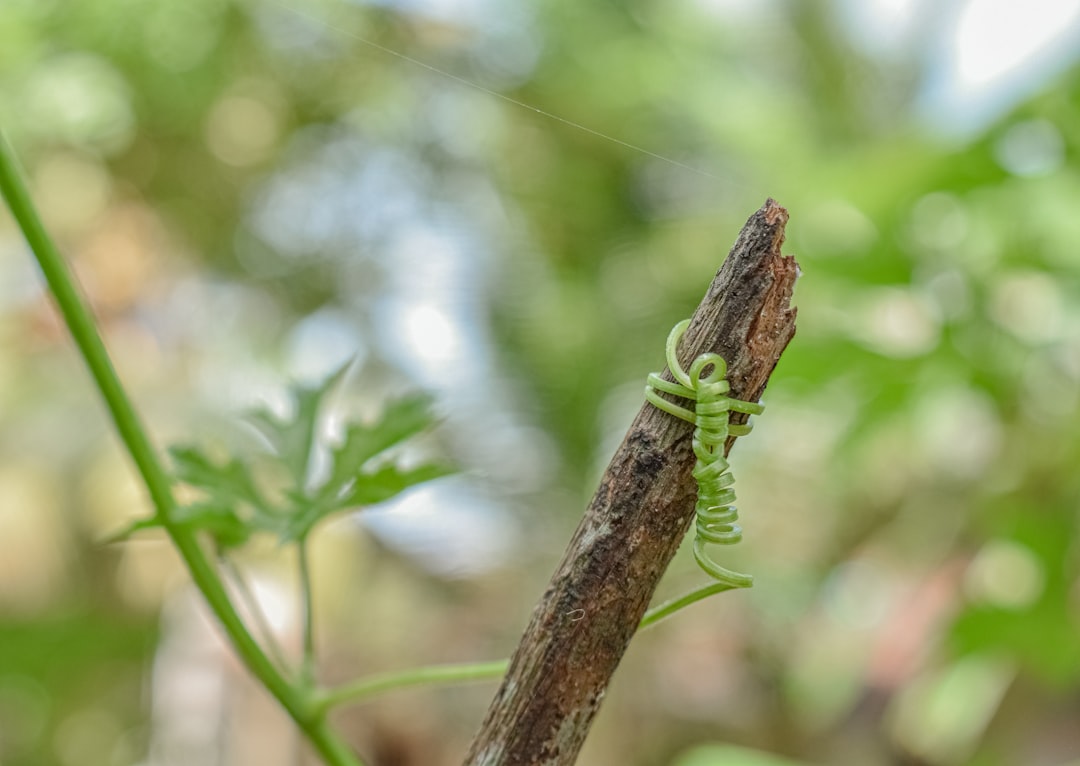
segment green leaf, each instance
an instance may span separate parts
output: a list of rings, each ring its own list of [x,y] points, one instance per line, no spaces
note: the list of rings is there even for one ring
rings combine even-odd
[[[128,540],[137,533],[146,529],[159,528],[163,526],[159,518],[155,516],[136,519],[118,531],[111,534],[101,540],[101,544],[110,544],[124,542]]]
[[[265,503],[252,478],[249,466],[238,458],[232,458],[221,464],[217,464],[199,448],[192,446],[179,446],[168,449],[175,464],[175,475],[178,480],[208,492],[211,496],[221,499],[246,502],[257,508],[265,508]]]
[[[221,548],[228,548],[244,544],[255,530],[255,525],[240,518],[231,506],[210,502],[206,503],[198,503],[178,509],[178,523],[209,534]]]
[[[282,536],[283,541],[303,539],[315,525],[335,512],[354,509],[386,501],[415,485],[454,473],[455,469],[446,465],[426,464],[407,470],[403,470],[393,465],[384,466],[373,473],[358,476],[349,492],[336,500],[319,502],[310,505],[291,521]]]
[[[361,475],[350,492],[338,502],[336,508],[340,509],[371,505],[388,500],[412,486],[454,473],[455,469],[449,466],[440,464],[425,464],[409,470],[402,470],[395,466],[385,466],[374,473]]]
[[[340,381],[351,364],[351,360],[315,387],[296,385],[290,389],[295,409],[290,417],[282,419],[266,409],[257,410],[249,416],[250,421],[264,434],[288,471],[296,488],[303,488],[306,484],[312,450],[317,429],[317,417],[324,398]]]
[[[253,416],[293,480],[271,503],[259,490],[247,462],[234,457],[219,462],[192,445],[171,449],[177,479],[206,492],[208,500],[184,509],[184,522],[210,534],[224,547],[241,544],[257,531],[277,534],[284,543],[304,538],[318,522],[333,513],[387,500],[412,486],[453,472],[448,466],[430,464],[406,470],[388,463],[383,454],[433,424],[430,396],[422,395],[409,396],[390,403],[372,423],[348,425],[342,445],[332,450],[329,477],[313,492],[307,491],[306,478],[310,469],[310,458],[318,433],[320,408],[324,398],[347,370],[343,367],[317,387],[294,387],[294,415],[284,420],[264,410]],[[371,467],[376,458],[382,466]]]
[[[207,533],[223,548],[233,547],[245,543],[260,525],[241,519],[230,506],[211,502],[182,506],[176,509],[176,523]],[[108,543],[123,542],[141,530],[164,527],[158,516],[136,519],[119,531],[106,538],[103,542]]]
[[[390,403],[378,419],[374,423],[350,425],[346,430],[343,444],[332,452],[332,466],[330,475],[320,488],[317,495],[320,502],[331,501],[349,490],[366,463],[381,453],[428,428],[435,421],[431,411],[431,398],[426,395],[415,395]]]

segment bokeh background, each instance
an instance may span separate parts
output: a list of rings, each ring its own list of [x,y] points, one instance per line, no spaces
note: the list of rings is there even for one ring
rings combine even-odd
[[[1080,763],[1080,409],[1080,3],[1075,0],[633,0],[626,2],[447,0],[4,0],[0,6],[0,115],[47,221],[91,297],[117,365],[160,444],[186,442],[250,452],[258,448],[241,415],[260,402],[282,407],[290,380],[316,380],[351,357],[356,362],[335,406],[362,418],[405,390],[433,391],[442,422],[432,437],[463,472],[326,527],[315,540],[321,675],[329,682],[426,663],[494,659],[510,653],[603,468],[641,402],[644,375],[660,366],[667,329],[692,311],[745,219],[771,195],[791,211],[786,250],[800,260],[798,332],[765,392],[766,413],[733,453],[746,537],[724,560],[757,576],[754,589],[708,600],[635,640],[610,690],[580,763],[697,766],[953,764],[1055,766]],[[148,505],[10,216],[0,212],[0,760],[5,766],[301,764],[291,725],[224,650],[166,542],[153,533],[113,546],[101,542]],[[495,684],[395,692],[342,713],[337,723],[372,765],[458,764]],[[272,624],[295,649],[296,601],[291,565],[269,540],[239,557]],[[661,587],[661,596],[687,591],[703,579],[683,550]]]

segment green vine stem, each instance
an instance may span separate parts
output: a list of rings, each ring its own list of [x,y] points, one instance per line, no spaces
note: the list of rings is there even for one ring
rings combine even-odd
[[[334,707],[348,703],[357,703],[383,692],[411,686],[456,683],[499,679],[505,674],[510,660],[505,659],[487,662],[438,665],[414,668],[398,672],[372,675],[323,693],[315,702],[315,710],[324,714]]]
[[[341,705],[361,703],[369,698],[384,692],[406,687],[424,685],[436,685],[501,679],[509,665],[509,658],[487,662],[435,665],[409,669],[402,671],[371,675],[322,693],[315,702],[315,709],[324,714],[333,708]],[[639,625],[639,631],[652,627],[683,609],[714,594],[733,589],[730,584],[714,582],[698,588],[678,598],[659,605],[646,612]]]
[[[229,598],[221,578],[192,531],[176,520],[176,505],[168,476],[112,364],[86,301],[80,294],[70,269],[47,233],[31,200],[14,154],[5,136],[0,131],[0,189],[38,262],[59,309],[88,367],[119,433],[145,483],[157,515],[187,566],[193,580],[222,626],[235,650],[250,671],[282,705],[304,732],[314,748],[330,766],[363,766],[359,760],[328,726],[319,706],[313,705],[310,692],[293,687],[280,673],[247,629]]]
[[[314,687],[316,681],[315,676],[315,657],[314,620],[308,537],[305,535],[297,541],[298,553],[298,568],[299,572],[302,626],[302,657],[300,673],[301,683],[310,688]]]
[[[719,582],[714,582],[698,588],[680,597],[661,604],[648,610],[639,624],[638,630],[641,631],[653,626],[689,606],[712,595],[733,589],[730,584]]]
[[[289,664],[264,611],[251,587],[238,566],[223,552],[218,553],[218,567],[226,574],[226,581],[231,587],[241,607],[249,614],[254,627],[255,637],[261,641],[261,645],[281,673],[287,677],[289,673]]]

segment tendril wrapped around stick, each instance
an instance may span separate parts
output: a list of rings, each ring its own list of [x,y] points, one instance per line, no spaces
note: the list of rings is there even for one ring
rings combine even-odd
[[[708,544],[735,544],[741,540],[742,532],[735,507],[734,478],[722,453],[728,436],[742,436],[751,432],[751,425],[729,424],[729,413],[761,414],[765,408],[759,404],[737,400],[728,396],[727,363],[717,353],[702,353],[691,363],[689,371],[682,370],[677,357],[678,344],[690,323],[689,318],[676,325],[669,334],[666,345],[667,365],[676,382],[665,381],[658,372],[648,374],[645,398],[658,409],[694,424],[693,449],[696,459],[693,475],[698,485],[694,555],[699,566],[714,579],[733,588],[751,587],[753,576],[732,571],[720,566],[709,557],[706,550]],[[660,392],[695,401],[693,410],[678,405],[661,396]]]

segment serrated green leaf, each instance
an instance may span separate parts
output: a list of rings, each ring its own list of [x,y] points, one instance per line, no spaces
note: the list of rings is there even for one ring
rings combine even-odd
[[[210,502],[180,507],[177,512],[178,523],[209,534],[221,548],[228,548],[244,544],[255,530],[254,524],[239,517],[234,509],[227,505]]]
[[[351,360],[317,386],[311,387],[298,384],[291,388],[291,397],[294,403],[294,411],[290,417],[282,419],[263,408],[250,414],[248,418],[264,435],[289,473],[295,486],[301,488],[305,486],[318,423],[318,414],[324,398],[340,381],[351,364]]]
[[[175,523],[208,533],[222,548],[233,547],[245,543],[260,525],[241,519],[230,506],[211,502],[178,507],[175,512]],[[107,543],[122,542],[141,530],[164,527],[161,521],[157,516],[137,519],[103,541]]]
[[[101,542],[103,544],[110,544],[127,541],[136,533],[147,529],[156,528],[161,528],[163,525],[157,516],[137,519],[127,525],[120,530],[105,537]]]
[[[254,482],[248,464],[238,458],[232,458],[221,464],[217,464],[199,448],[192,446],[170,447],[169,452],[175,464],[175,477],[181,481],[203,490],[219,500],[225,500],[246,502],[259,509],[266,507],[264,501]]]
[[[333,450],[331,474],[317,492],[318,500],[325,502],[337,498],[349,489],[366,463],[383,452],[430,427],[435,420],[431,412],[431,398],[426,395],[415,395],[391,402],[374,423],[350,425],[346,430],[345,438],[341,446]]]
[[[298,540],[305,537],[317,523],[337,512],[351,510],[385,501],[418,484],[454,473],[455,469],[446,465],[426,464],[406,471],[392,465],[385,466],[370,474],[362,474],[356,478],[354,485],[347,494],[332,501],[313,503],[291,521],[282,533],[282,541]]]
[[[454,473],[454,469],[448,466],[439,464],[426,464],[407,470],[403,470],[395,466],[386,466],[373,473],[360,475],[349,493],[338,501],[335,509],[341,509],[372,505],[386,501],[412,486]]]

